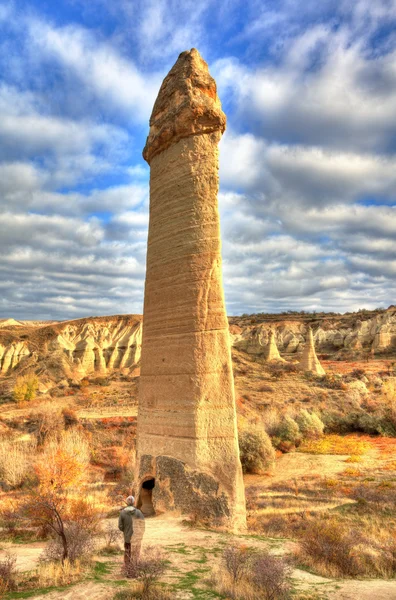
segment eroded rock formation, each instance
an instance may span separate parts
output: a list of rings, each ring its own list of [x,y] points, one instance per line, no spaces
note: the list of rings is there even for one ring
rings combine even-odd
[[[267,346],[266,348],[265,357],[267,361],[274,361],[272,360],[280,361],[284,361],[284,359],[282,359],[280,355],[276,344],[274,331],[271,329],[269,333]]]
[[[218,143],[225,128],[226,121],[216,90],[216,85],[198,51],[194,49],[181,54],[162,84],[150,121],[150,129],[143,155],[150,165],[150,209],[138,421],[138,485],[156,480],[151,496],[156,510],[175,510],[185,513],[195,512],[202,517],[215,517],[234,526],[245,525],[245,499],[237,436],[235,404],[228,324],[225,310],[222,281],[218,203]]]
[[[230,317],[230,330],[234,347],[252,354],[263,355],[266,342],[270,330],[274,331],[276,343],[280,352],[292,358],[292,354],[301,352],[305,344],[305,340],[307,325],[311,323],[314,333],[316,350],[331,355],[348,351],[354,352],[372,353],[376,355],[396,353],[396,307],[390,307],[382,312],[353,313],[342,315],[329,315],[325,314],[314,316],[308,314],[297,317],[285,315],[270,315],[260,323],[249,323],[250,318]]]
[[[0,377],[11,377],[27,367],[40,370],[44,366],[46,372],[55,383],[66,378],[80,379],[84,377],[111,373],[120,370],[133,371],[140,359],[141,317],[133,314],[107,317],[95,317],[62,322],[36,322],[7,319],[0,321]],[[316,352],[324,353],[331,358],[342,358],[343,354],[362,356],[396,356],[396,309],[391,307],[377,314],[369,313],[366,317],[359,313],[331,316],[324,314],[313,319],[309,314],[298,320],[288,316],[274,315],[268,317],[268,322],[249,324],[249,318],[230,317],[230,330],[232,343],[237,349],[265,358],[270,330],[274,332],[275,342],[280,352],[289,360],[298,359],[305,344],[307,325],[313,326]],[[85,338],[91,338],[92,343],[84,343]],[[87,364],[92,371],[86,372]]]
[[[44,326],[18,324],[2,328],[0,334],[0,373],[4,376],[21,373],[25,368],[41,372],[55,383],[66,378],[78,380],[86,376],[105,375],[115,370],[132,370],[140,360],[142,330],[141,317],[131,315],[125,316],[83,319],[52,324]]]
[[[319,361],[316,354],[314,341],[312,329],[309,326],[306,341],[301,358],[300,364],[301,368],[305,371],[309,371],[318,375],[325,375],[325,371]]]

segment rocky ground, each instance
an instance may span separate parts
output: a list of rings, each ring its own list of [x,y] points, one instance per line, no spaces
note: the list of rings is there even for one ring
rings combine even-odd
[[[245,475],[245,482],[249,513],[249,533],[234,537],[220,532],[186,527],[180,518],[159,516],[148,520],[144,544],[161,546],[172,563],[165,580],[173,586],[175,598],[217,598],[206,582],[225,545],[234,539],[248,546],[268,548],[280,555],[292,553],[297,544],[293,526],[307,515],[328,514],[352,515],[356,500],[355,490],[361,487],[368,498],[378,490],[390,500],[396,484],[396,448],[394,439],[368,436],[366,428],[382,422],[386,398],[385,386],[396,382],[394,336],[395,312],[392,306],[388,311],[349,315],[258,315],[230,319],[230,327],[238,418],[241,427],[270,426],[273,418],[286,413],[293,416],[305,409],[314,410],[329,424],[335,417],[339,426],[356,427],[360,437],[327,439],[334,452],[308,446],[286,454],[277,453],[275,468],[265,475]],[[0,363],[3,373],[0,379],[0,436],[26,441],[32,438],[38,417],[41,413],[65,414],[65,418],[76,422],[88,433],[94,457],[90,476],[93,485],[113,486],[135,442],[141,329],[141,317],[118,316],[57,323],[0,322]],[[331,599],[396,600],[396,582],[385,580],[344,580],[320,576],[311,570],[295,568],[292,575],[295,596],[306,591],[308,600]],[[56,599],[112,598],[115,592],[126,585],[120,570],[122,553],[112,555],[96,555],[94,566],[79,583],[64,589],[38,590],[8,596]],[[327,374],[323,379],[300,371],[298,364],[308,325],[313,327],[318,355]],[[45,543],[10,543],[0,541],[0,559],[8,549],[17,554],[18,568],[23,572],[34,571]],[[36,373],[39,383],[37,397],[29,402],[16,402],[11,393],[17,378],[30,371]],[[277,344],[286,363],[265,361],[267,338],[271,329],[275,331]],[[381,525],[386,529],[396,518],[395,510],[377,505],[368,512],[370,518],[389,519]],[[280,517],[289,520],[291,528],[280,535],[268,530],[268,519]],[[357,457],[353,455],[360,444],[366,444],[366,450]]]
[[[232,535],[204,529],[196,529],[185,525],[181,517],[168,517],[164,516],[147,519],[143,546],[153,546],[161,548],[170,563],[163,580],[173,587],[174,599],[211,598],[218,597],[211,589],[207,582],[214,568],[219,562],[221,553],[226,545],[234,542],[241,543],[246,547],[269,549],[274,555],[283,556],[293,551],[294,542],[256,535],[251,531],[247,534]],[[294,595],[305,593],[316,600],[394,600],[396,596],[396,581],[374,580],[344,580],[321,577],[306,570],[294,568],[291,577]],[[38,600],[83,600],[87,599],[110,600],[118,589],[123,589],[127,583],[121,574],[122,554],[120,549],[117,554],[109,556],[96,555],[94,570],[81,582],[65,589],[55,589],[48,593],[32,592],[28,595]],[[274,483],[289,482],[291,477],[300,477],[305,474],[335,476],[345,468],[345,455],[326,457],[314,455],[290,454],[279,457],[274,474],[262,476],[247,476],[246,486],[259,486],[269,499],[268,490]],[[43,543],[25,544],[15,544],[1,543],[0,559],[7,550],[17,554],[18,568],[22,571],[34,570],[43,548]],[[341,500],[333,499],[332,507],[336,506]],[[330,508],[322,504],[321,511]],[[302,510],[300,505],[293,508]],[[116,526],[116,518],[111,520]],[[20,597],[15,594],[11,598]]]

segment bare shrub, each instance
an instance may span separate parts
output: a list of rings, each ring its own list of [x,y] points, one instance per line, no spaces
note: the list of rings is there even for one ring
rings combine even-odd
[[[8,439],[0,440],[0,480],[12,488],[20,486],[24,481],[31,467],[31,458],[35,450],[36,444],[33,442],[19,442]]]
[[[16,587],[16,579],[17,575],[16,564],[16,556],[9,554],[7,554],[4,558],[0,560],[0,593],[3,593],[14,590]]]
[[[357,531],[333,519],[323,520],[310,522],[302,536],[301,541],[301,547],[303,555],[308,558],[312,564],[317,565],[324,573],[341,576],[357,576],[359,571],[357,567],[353,552],[353,548],[364,541]]]
[[[64,417],[58,407],[50,402],[48,402],[41,405],[39,410],[32,411],[29,417],[28,424],[29,430],[36,435],[38,445],[41,446],[50,438],[58,437],[64,429]]]
[[[259,388],[258,391],[261,392],[267,392],[271,393],[274,392],[274,388],[270,385],[266,384],[262,384]]]
[[[87,438],[84,433],[74,429],[71,429],[67,431],[63,431],[59,437],[52,437],[48,439],[37,462],[38,467],[43,467],[43,469],[39,468],[40,473],[44,468],[50,478],[54,475],[59,476],[59,467],[56,474],[52,472],[51,465],[59,464],[64,470],[64,477],[68,476],[67,471],[71,469],[80,471],[80,480],[84,476],[89,463],[90,455],[90,451]],[[79,482],[74,478],[74,483]]]
[[[259,556],[256,557],[252,566],[252,579],[254,584],[259,591],[260,597],[266,600],[285,600],[291,597],[290,586],[288,579],[291,573],[291,569],[285,559],[271,555],[267,552],[260,552]]]
[[[143,596],[142,588],[143,589],[141,582],[136,581],[129,584],[129,589],[120,590],[113,596],[113,600],[174,600],[175,596],[174,592],[167,589],[163,587],[153,587],[150,591]]]
[[[95,540],[89,528],[82,528],[80,523],[71,522],[66,524],[64,529],[67,541],[68,551],[68,561],[73,564],[78,560],[89,557],[95,552]],[[64,551],[64,547],[60,536],[55,536],[47,545],[40,558],[41,562],[58,562],[62,561]]]
[[[275,379],[283,378],[285,374],[294,373],[298,372],[299,368],[297,364],[289,362],[273,361],[266,364],[267,369],[272,377]]]
[[[79,420],[77,414],[75,410],[69,407],[65,407],[62,411],[62,415],[64,420],[64,426],[66,430],[79,424]]]
[[[15,515],[15,510],[11,501],[7,501],[9,502],[2,503],[0,511],[0,520],[1,526],[8,536],[12,537],[15,533],[17,528],[18,522],[18,518],[16,514]]]
[[[144,555],[137,561],[137,576],[142,584],[142,599],[147,600],[152,597],[154,589],[159,580],[166,570],[167,566],[165,558],[162,552],[157,548],[150,546],[145,547]]]
[[[27,402],[32,400],[36,397],[36,393],[38,388],[38,377],[32,374],[28,374],[17,378],[13,390],[13,397],[18,403],[23,402]]]
[[[104,536],[105,544],[102,550],[102,552],[106,554],[110,554],[117,553],[120,549],[119,543],[120,536],[120,532],[118,528],[114,526],[111,522],[107,522],[104,531]]]
[[[307,523],[305,530],[301,532],[301,557],[309,566],[314,568],[321,574],[326,576],[349,577],[379,577],[393,578],[396,574],[396,536],[393,531],[381,528],[381,523],[378,527],[373,527],[371,533],[356,530],[353,524],[346,522],[338,522],[335,517],[327,520],[323,519]]]
[[[263,430],[256,428],[252,430],[243,429],[239,434],[239,442],[240,456],[243,472],[259,473],[265,471],[273,464],[275,457],[275,452],[268,434]]]
[[[276,431],[279,426],[280,421],[281,417],[278,410],[272,408],[263,412],[262,419],[264,427],[269,436],[274,436]]]
[[[222,558],[222,562],[224,566],[231,578],[234,586],[245,576],[249,570],[251,560],[251,556],[246,547],[243,547],[230,545],[223,551]]]
[[[366,373],[364,369],[359,368],[355,368],[349,373],[350,377],[357,379],[361,379]]]

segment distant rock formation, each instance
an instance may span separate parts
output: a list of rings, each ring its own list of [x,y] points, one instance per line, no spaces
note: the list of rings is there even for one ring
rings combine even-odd
[[[53,383],[70,378],[77,380],[87,376],[110,374],[114,371],[134,372],[140,356],[142,316],[137,315],[121,315],[106,317],[92,317],[63,322],[19,321],[4,319],[0,324],[0,377],[13,377],[28,368],[47,374]],[[314,317],[305,314],[302,319],[286,315],[269,315],[267,322],[250,324],[248,317],[229,317],[232,345],[237,349],[265,358],[270,330],[274,331],[274,340],[282,356],[291,360],[300,358],[304,346],[307,326],[311,324],[315,332],[315,350],[327,354],[329,358],[351,355],[396,357],[396,307],[378,313],[368,313],[366,317],[359,313],[331,316],[325,314]]]
[[[139,402],[137,444],[139,497],[146,510],[150,494],[155,509],[192,513],[235,526],[246,524],[245,499],[237,436],[235,401],[228,326],[225,310],[222,282],[218,201],[218,143],[227,123],[216,90],[216,85],[198,51],[193,49],[182,53],[163,82],[150,119],[150,129],[143,155],[150,165],[150,211]]]
[[[340,352],[363,352],[378,355],[385,353],[396,354],[396,310],[393,306],[383,311],[361,312],[342,315],[329,315],[325,313],[317,316],[306,314],[299,317],[292,315],[268,315],[260,324],[252,317],[253,323],[249,323],[249,317],[230,317],[230,329],[234,346],[251,354],[263,354],[264,341],[272,328],[274,333],[277,346],[282,355],[300,353],[305,343],[305,335],[306,327],[311,324],[315,332],[315,348],[321,352],[333,355]]]
[[[4,376],[17,374],[25,369],[41,372],[55,383],[66,378],[79,380],[86,376],[104,375],[115,370],[125,371],[132,370],[140,360],[142,329],[140,316],[124,316],[81,319],[42,326],[21,324],[17,326],[3,327],[0,331],[0,373]]]
[[[265,354],[265,357],[266,361],[283,361],[284,363],[284,359],[280,356],[276,343],[275,338],[274,331],[271,329],[269,333],[269,337],[267,346]]]
[[[325,375],[325,371],[321,365],[319,360],[316,354],[313,335],[312,329],[309,326],[308,333],[306,343],[303,350],[300,363],[301,368],[305,371],[309,371],[318,375]]]

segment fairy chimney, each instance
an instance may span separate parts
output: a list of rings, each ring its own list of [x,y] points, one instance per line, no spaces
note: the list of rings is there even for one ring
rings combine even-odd
[[[148,240],[137,436],[137,491],[146,507],[151,502],[153,511],[176,511],[210,518],[235,527],[244,526],[246,521],[244,488],[239,454],[230,342],[223,292],[218,201],[218,144],[227,124],[216,89],[216,83],[209,73],[207,64],[196,49],[182,53],[162,84],[150,120],[150,129],[143,155],[150,166],[150,215]]]
[[[271,329],[269,333],[269,337],[267,346],[266,351],[266,355],[265,357],[266,361],[270,361],[275,360],[280,361],[284,361],[284,360],[280,355],[276,344],[274,331]]]
[[[325,371],[322,366],[316,354],[314,342],[313,333],[310,326],[308,329],[308,337],[305,344],[302,354],[300,363],[301,367],[304,371],[310,371],[318,375],[325,375]]]

